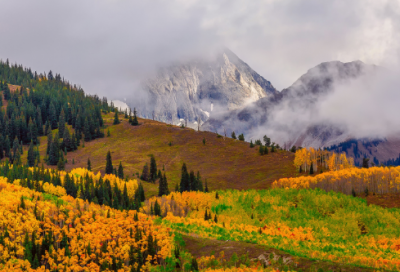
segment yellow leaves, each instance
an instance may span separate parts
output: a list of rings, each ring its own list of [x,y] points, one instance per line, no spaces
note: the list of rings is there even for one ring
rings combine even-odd
[[[52,269],[58,267],[60,271],[99,271],[98,263],[102,263],[106,260],[111,264],[112,256],[124,259],[123,271],[129,271],[129,267],[125,265],[128,258],[130,247],[144,249],[147,242],[147,237],[150,232],[158,242],[158,255],[164,259],[172,253],[173,241],[168,230],[161,226],[155,226],[146,214],[138,213],[139,221],[134,221],[135,211],[119,211],[105,206],[101,206],[82,200],[63,195],[61,198],[64,203],[61,207],[50,201],[44,201],[42,194],[17,185],[8,183],[6,178],[0,177],[0,233],[6,226],[11,238],[5,238],[5,243],[13,249],[12,251],[0,244],[0,262],[7,271],[27,271],[26,263],[20,259],[24,257],[24,250],[23,243],[26,231],[31,238],[33,231],[37,236],[36,244],[42,242],[44,233],[51,233],[55,239],[55,244],[50,246],[51,255],[48,251],[44,257]],[[69,239],[68,244],[71,256],[67,257],[64,249],[59,248],[64,232]],[[57,188],[51,184],[43,183],[44,190],[53,194],[57,193]],[[21,196],[25,197],[26,208],[16,212],[20,203]],[[39,214],[44,214],[44,221],[39,221],[33,213],[36,205]],[[135,242],[136,225],[142,234],[139,241]],[[122,184],[126,182],[113,177],[113,182]],[[102,243],[106,243],[107,252],[101,252]],[[87,254],[87,248],[90,243],[92,255]],[[107,210],[110,210],[111,218],[107,218]],[[129,236],[132,228],[133,238]],[[135,186],[132,180],[131,189]],[[35,271],[45,271],[39,268]]]
[[[44,192],[57,196],[63,196],[67,195],[65,188],[60,186],[54,186],[53,184],[45,182],[43,185],[43,188]]]
[[[300,189],[305,188],[321,188],[328,191],[332,190],[348,194],[350,194],[353,190],[357,193],[364,193],[367,188],[370,193],[394,193],[400,191],[400,167],[384,167],[360,168],[350,167],[351,163],[345,157],[341,157],[339,166],[343,168],[342,170],[327,172],[314,176],[304,176],[296,178],[284,178],[274,182],[272,186],[275,188],[296,188]],[[335,154],[331,157],[334,158]]]

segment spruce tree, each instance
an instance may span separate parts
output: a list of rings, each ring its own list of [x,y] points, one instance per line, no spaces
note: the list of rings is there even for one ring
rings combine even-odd
[[[142,173],[140,177],[140,179],[145,181],[149,181],[149,169],[147,163],[146,163],[143,168]]]
[[[87,168],[90,172],[92,170],[91,167],[91,162],[89,157],[88,159],[87,164]]]
[[[70,133],[68,128],[65,128],[64,130],[62,146],[64,149],[65,147],[68,152],[71,151],[75,150],[74,145],[71,139]]]
[[[162,176],[159,182],[159,191],[158,196],[167,195],[169,194],[168,186],[167,181],[165,174],[165,172],[163,178]]]
[[[11,158],[10,157],[10,151],[11,147],[10,142],[8,135],[6,135],[6,140],[5,138],[4,145],[5,157]]]
[[[31,142],[28,150],[27,159],[27,163],[29,167],[33,167],[35,164],[35,160],[36,158],[33,146],[33,142]]]
[[[121,180],[122,179],[124,178],[124,174],[122,165],[121,160],[118,168],[118,176]]]
[[[84,140],[86,141],[90,141],[92,138],[91,132],[90,131],[90,127],[89,123],[88,118],[85,118],[83,132],[85,137]]]
[[[114,122],[112,123],[115,125],[120,124],[118,113],[118,110],[115,110]]]
[[[310,175],[314,174],[314,170],[313,163],[311,163],[310,170],[309,174],[310,172]]]
[[[136,110],[134,107],[134,114],[133,119],[131,124],[134,126],[135,126],[139,125],[136,114]]]
[[[60,172],[61,171],[65,169],[65,165],[64,156],[62,152],[61,153],[61,157],[60,155],[59,160],[57,164],[57,168]]]
[[[51,130],[50,130],[47,136],[47,145],[46,154],[49,154],[50,148],[53,141],[52,133]]]
[[[106,162],[106,166],[105,173],[108,174],[112,174],[113,172],[113,168],[111,156],[111,152],[109,150],[107,153]]]
[[[198,191],[198,187],[197,180],[195,176],[194,171],[190,171],[189,179],[190,181],[190,191]]]
[[[65,114],[63,109],[62,109],[59,119],[59,125],[58,123],[59,131],[59,138],[62,138],[64,136],[65,124]]]
[[[204,191],[202,181],[200,176],[200,172],[198,170],[197,174],[197,178],[196,176],[197,182],[197,190],[202,192]]]
[[[187,170],[186,164],[184,163],[183,162],[181,173],[180,191],[180,192],[189,191],[190,191],[190,179],[189,174]]]
[[[49,121],[47,120],[45,124],[45,128],[44,133],[46,136],[49,132],[50,130],[51,132],[50,126],[49,128],[50,124],[49,126]]]
[[[50,102],[49,109],[49,117],[50,125],[52,129],[56,129],[58,124],[57,119],[56,110],[54,105],[53,102]]]
[[[51,165],[57,165],[58,162],[60,158],[60,151],[58,134],[56,134],[54,140],[51,144],[49,152],[49,158],[48,163]]]
[[[151,156],[150,165],[150,180],[154,183],[157,178],[157,168],[156,161],[154,157],[155,156]]]
[[[266,148],[264,150],[264,148],[261,144],[259,147],[259,151],[260,155],[264,155],[264,151]]]

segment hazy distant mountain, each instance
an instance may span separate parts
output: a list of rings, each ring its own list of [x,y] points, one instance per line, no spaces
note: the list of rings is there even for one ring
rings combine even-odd
[[[347,137],[341,127],[334,126],[328,123],[312,123],[311,118],[308,122],[307,117],[301,115],[309,114],[315,110],[319,100],[333,91],[334,84],[344,84],[375,68],[358,61],[347,63],[343,63],[338,61],[321,63],[309,70],[288,88],[276,93],[272,96],[262,98],[255,102],[241,109],[229,112],[222,113],[209,119],[202,128],[206,130],[217,131],[224,127],[230,131],[234,130],[238,133],[243,133],[249,137],[257,137],[266,130],[278,132],[275,134],[284,134],[286,137],[275,139],[282,144],[302,146],[314,146],[319,147],[336,143],[345,140]],[[289,118],[280,120],[278,116],[283,114],[292,113],[290,120],[293,124],[291,125],[287,122]],[[301,120],[301,126],[296,127],[296,119]]]
[[[270,82],[261,76],[229,50],[226,49],[221,52],[212,60],[195,60],[185,63],[177,63],[168,67],[160,68],[156,76],[145,81],[142,86],[144,92],[147,96],[147,99],[139,101],[136,96],[128,97],[127,102],[130,107],[137,107],[140,116],[149,118],[153,118],[153,113],[155,119],[166,122],[179,122],[179,119],[185,119],[192,123],[199,119],[205,121],[216,112],[228,111],[240,108],[249,103],[259,100],[260,98],[274,96],[277,92]]]

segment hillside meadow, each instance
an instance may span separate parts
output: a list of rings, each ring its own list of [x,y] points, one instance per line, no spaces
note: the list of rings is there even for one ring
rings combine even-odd
[[[110,131],[111,136],[86,142],[73,152],[69,152],[65,157],[68,161],[65,167],[67,171],[77,167],[87,167],[87,161],[90,157],[93,172],[105,173],[106,153],[110,150],[114,167],[118,167],[119,162],[122,162],[125,176],[139,178],[143,168],[146,163],[150,164],[150,156],[154,154],[158,169],[165,170],[170,190],[174,190],[176,184],[180,182],[182,164],[186,162],[188,170],[199,171],[202,178],[203,184],[207,183],[210,190],[231,188],[236,189],[256,189],[269,188],[275,180],[286,177],[294,177],[300,175],[293,166],[294,154],[286,151],[280,151],[261,156],[258,152],[258,147],[250,148],[248,142],[243,142],[229,138],[219,137],[214,133],[201,131],[199,132],[192,129],[179,127],[147,119],[139,119],[140,126],[131,126],[121,113],[120,116],[121,124],[112,125],[114,117],[113,113],[103,115],[105,126],[104,132]],[[157,194],[158,186],[147,182],[143,182],[147,196]],[[45,158],[47,145],[47,137],[41,137],[39,147],[41,159]],[[26,161],[27,152],[23,152],[22,161]],[[204,138],[206,143],[202,144]]]

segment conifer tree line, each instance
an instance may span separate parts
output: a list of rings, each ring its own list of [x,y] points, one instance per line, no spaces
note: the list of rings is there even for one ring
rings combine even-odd
[[[190,174],[187,168],[186,163],[183,163],[181,171],[181,176],[180,187],[179,185],[180,192],[189,191],[204,191],[202,182],[201,177],[199,171],[197,171],[197,175],[194,174],[194,171],[190,171]]]
[[[52,72],[41,74],[34,73],[30,70],[19,65],[11,65],[7,62],[0,61],[0,92],[8,104],[6,110],[0,110],[0,154],[10,158],[10,149],[14,147],[15,143],[39,145],[39,136],[48,135],[52,129],[58,129],[58,135],[59,139],[67,138],[64,144],[67,151],[73,151],[78,146],[81,139],[87,141],[104,136],[102,129],[104,123],[101,115],[101,111],[108,112],[115,109],[108,106],[106,97],[101,100],[98,96],[86,95],[81,88],[66,81],[57,73],[54,77]],[[8,83],[22,86],[18,91],[10,92]],[[66,123],[76,130],[71,133],[67,128]]]
[[[144,189],[141,183],[139,184],[138,188],[135,192],[134,198],[130,199],[128,196],[126,184],[123,190],[120,190],[114,182],[113,186],[108,179],[103,180],[102,176],[96,184],[89,175],[82,176],[78,178],[72,175],[67,174],[64,179],[64,183],[62,184],[59,171],[51,169],[45,169],[42,163],[42,167],[33,167],[32,172],[27,166],[21,165],[13,165],[11,168],[8,159],[0,165],[0,176],[4,176],[8,178],[8,182],[12,183],[16,179],[20,179],[20,185],[40,192],[44,192],[43,188],[39,181],[47,182],[56,186],[60,186],[64,187],[68,195],[102,205],[106,205],[118,209],[133,210],[137,210],[141,207],[141,203],[145,200],[145,194]]]

